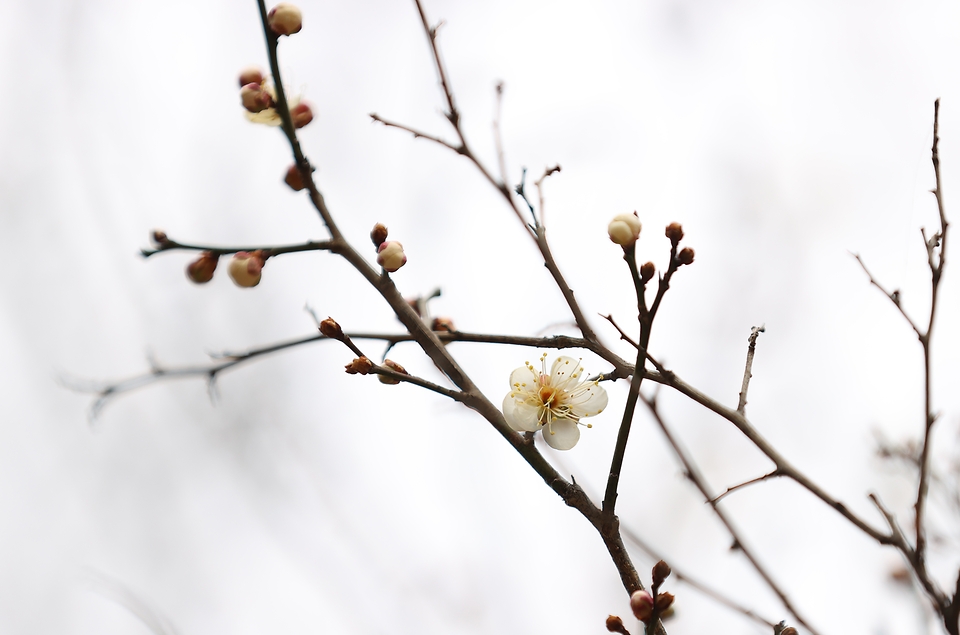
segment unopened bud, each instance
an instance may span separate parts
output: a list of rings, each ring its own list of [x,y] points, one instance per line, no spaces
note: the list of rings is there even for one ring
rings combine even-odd
[[[665,593],[659,593],[656,599],[655,604],[656,609],[658,613],[662,613],[668,609],[672,605],[674,601],[674,597],[672,594],[664,592]]]
[[[633,613],[638,620],[646,622],[652,616],[654,605],[653,599],[648,592],[642,590],[638,590],[631,595],[630,604]]]
[[[320,332],[325,336],[329,338],[341,341],[345,338],[342,330],[338,323],[330,317],[320,322],[319,327]]]
[[[375,247],[379,248],[381,244],[385,241],[388,235],[388,231],[387,227],[378,222],[370,232],[370,237]]]
[[[670,240],[673,245],[678,244],[684,235],[681,224],[674,222],[666,226],[665,235]]]
[[[258,113],[271,107],[272,103],[272,98],[268,92],[262,89],[260,83],[248,83],[240,89],[241,102],[244,108],[251,113]]]
[[[312,110],[308,104],[301,102],[292,108],[290,112],[294,127],[299,129],[304,127],[313,121],[313,115]]]
[[[198,284],[208,283],[212,279],[218,263],[218,257],[209,252],[203,252],[199,258],[188,265],[186,269],[187,277],[192,281]]]
[[[623,214],[615,216],[608,226],[608,234],[611,241],[624,247],[632,246],[639,237],[642,227],[636,212],[632,214]]]
[[[229,275],[238,286],[247,288],[257,286],[261,279],[261,271],[264,264],[264,259],[260,250],[250,253],[241,251],[236,253],[230,263],[228,270]]]
[[[168,238],[165,232],[161,230],[153,230],[151,237],[153,242],[158,245],[161,246],[168,242]]]
[[[652,581],[654,586],[659,586],[671,575],[671,569],[665,561],[661,560],[656,563],[652,569]]]
[[[305,188],[298,165],[291,165],[288,169],[285,176],[284,181],[293,191],[300,191]]]
[[[268,14],[268,23],[272,31],[278,35],[290,35],[299,32],[302,27],[302,15],[299,9],[294,5],[287,3],[280,3],[271,9]]]
[[[258,67],[252,66],[242,70],[239,75],[239,84],[241,88],[249,84],[255,84],[259,85],[263,83],[264,77],[262,72]]]
[[[384,270],[391,273],[395,272],[405,264],[407,259],[403,251],[402,244],[396,241],[387,241],[379,244],[377,260],[378,264],[382,266]]]
[[[647,262],[641,266],[640,271],[641,280],[644,282],[647,282],[653,278],[656,272],[656,266],[651,262]]]
[[[407,375],[407,371],[399,364],[387,358],[382,365],[400,374]],[[379,381],[384,384],[393,385],[401,383],[401,380],[384,375],[378,375]]]
[[[348,374],[357,374],[366,375],[375,364],[365,356],[362,357],[354,359],[351,363],[346,365],[345,369]]]
[[[609,615],[606,621],[606,627],[609,632],[616,633],[623,635],[630,635],[626,629],[621,618],[619,616]]]
[[[688,247],[684,247],[678,254],[677,259],[680,265],[691,265],[694,261],[695,253],[693,249]]]
[[[455,332],[456,329],[452,320],[446,317],[438,317],[433,319],[431,326],[431,330],[437,332]]]
[[[792,627],[787,627],[780,632],[780,635],[798,635],[798,632],[796,628]]]

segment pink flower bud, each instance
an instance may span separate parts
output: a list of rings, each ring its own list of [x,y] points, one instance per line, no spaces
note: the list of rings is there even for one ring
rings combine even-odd
[[[608,226],[608,233],[611,241],[622,246],[627,247],[633,245],[639,237],[641,230],[641,224],[635,211],[633,214],[623,214],[615,216]]]
[[[299,32],[302,27],[302,15],[299,9],[294,5],[287,3],[280,3],[271,9],[268,14],[268,23],[272,31],[278,35],[290,35]]]
[[[203,252],[199,258],[188,265],[186,271],[188,278],[195,283],[200,284],[207,283],[212,279],[218,263],[218,257],[209,252]]]
[[[297,165],[291,165],[288,169],[284,179],[284,181],[289,187],[295,191],[302,191],[305,187],[300,172]]]
[[[290,111],[292,120],[295,128],[302,128],[309,124],[313,119],[313,115],[312,110],[307,103],[302,102],[294,106]]]
[[[259,83],[250,83],[243,86],[240,91],[241,101],[244,108],[252,113],[258,113],[271,107],[272,99],[269,93],[263,90]]]
[[[242,70],[239,75],[239,84],[241,88],[249,84],[255,84],[260,85],[263,83],[264,77],[262,72],[258,67],[252,66]]]
[[[237,252],[231,261],[228,270],[229,275],[238,286],[243,287],[253,287],[258,285],[261,279],[261,271],[264,264],[263,254],[259,250],[252,253],[244,252]]]
[[[646,622],[652,616],[654,605],[654,600],[647,591],[638,590],[631,595],[630,602],[631,608],[636,618],[641,621]]]
[[[377,261],[385,271],[392,273],[398,270],[405,264],[407,259],[403,251],[401,243],[394,241],[384,241],[379,247]]]

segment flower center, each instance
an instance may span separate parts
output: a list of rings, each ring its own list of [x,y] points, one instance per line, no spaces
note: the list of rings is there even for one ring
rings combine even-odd
[[[548,385],[540,388],[538,395],[541,401],[545,407],[550,408],[553,406],[555,401],[559,402],[562,396],[561,391],[554,387]]]

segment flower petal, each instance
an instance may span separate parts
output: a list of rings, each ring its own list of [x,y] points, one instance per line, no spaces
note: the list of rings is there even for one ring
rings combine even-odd
[[[597,383],[589,382],[579,388],[571,399],[571,412],[578,417],[587,417],[599,414],[608,405],[608,397],[604,388]]]
[[[565,418],[554,419],[551,425],[543,427],[543,435],[544,439],[549,446],[558,450],[568,450],[574,447],[577,443],[580,437],[579,427],[575,421]]]
[[[580,368],[580,360],[567,356],[559,356],[552,364],[550,376],[551,378],[551,385],[561,390],[570,390],[574,388],[580,379],[580,375],[582,371]]]
[[[511,372],[509,381],[511,388],[516,389],[518,383],[522,389],[535,392],[538,388],[538,376],[527,367],[520,367]]]
[[[524,404],[521,398],[523,397],[512,391],[505,396],[502,408],[505,420],[511,428],[517,431],[535,432],[539,427],[538,412],[538,407]]]

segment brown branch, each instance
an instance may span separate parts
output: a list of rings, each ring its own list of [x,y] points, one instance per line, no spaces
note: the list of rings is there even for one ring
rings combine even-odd
[[[914,321],[906,312],[901,303],[899,290],[889,291],[878,281],[873,276],[863,261],[859,254],[851,253],[868,276],[870,284],[878,288],[891,301],[921,340],[923,339],[923,333]]]
[[[718,502],[729,494],[748,486],[774,478],[779,477],[784,475],[777,469],[763,475],[729,487],[726,490],[709,501],[712,504]]]
[[[811,633],[816,635],[817,631],[801,616],[789,598],[763,566],[746,544],[728,516],[718,505],[716,501],[710,494],[709,487],[692,458],[680,444],[674,436],[660,414],[656,402],[641,395],[642,399],[685,469],[686,474],[699,490],[733,539],[736,546],[744,555],[772,591],[776,594],[790,614]]]
[[[623,330],[615,321],[611,314],[605,315],[599,314],[610,323],[618,331],[621,340],[625,341],[635,348],[639,348],[639,345],[623,331]]]
[[[756,347],[756,342],[760,333],[765,332],[765,326],[752,327],[750,335],[748,339],[748,349],[741,391],[739,395],[739,400],[737,410],[740,414],[744,414],[747,401],[747,393],[750,380],[752,377],[752,368]]]
[[[416,138],[422,138],[438,144],[460,154],[464,154],[464,146],[456,146],[446,141],[439,137],[418,130],[405,125],[387,120],[374,113],[370,113],[370,116],[373,121],[383,124],[384,126],[399,129],[411,133]]]
[[[933,139],[931,157],[934,169],[936,186],[933,192],[937,201],[940,229],[928,240],[923,232],[931,276],[931,307],[926,332],[920,335],[924,359],[924,432],[920,458],[920,470],[915,509],[916,558],[919,574],[925,575],[925,554],[926,540],[924,528],[925,504],[929,490],[930,460],[930,450],[932,443],[932,431],[937,417],[933,410],[932,391],[931,343],[939,297],[940,283],[946,262],[945,255],[948,225],[943,200],[939,153],[939,98],[935,103]]]
[[[249,246],[239,247],[233,246],[227,247],[182,243],[165,237],[157,245],[156,249],[141,249],[141,255],[146,258],[161,252],[176,250],[205,251],[218,256],[243,251],[251,252],[258,250],[263,251],[264,257],[270,257],[288,253],[293,253],[309,251],[333,251],[338,244],[333,241],[310,241],[298,244],[279,246]]]

